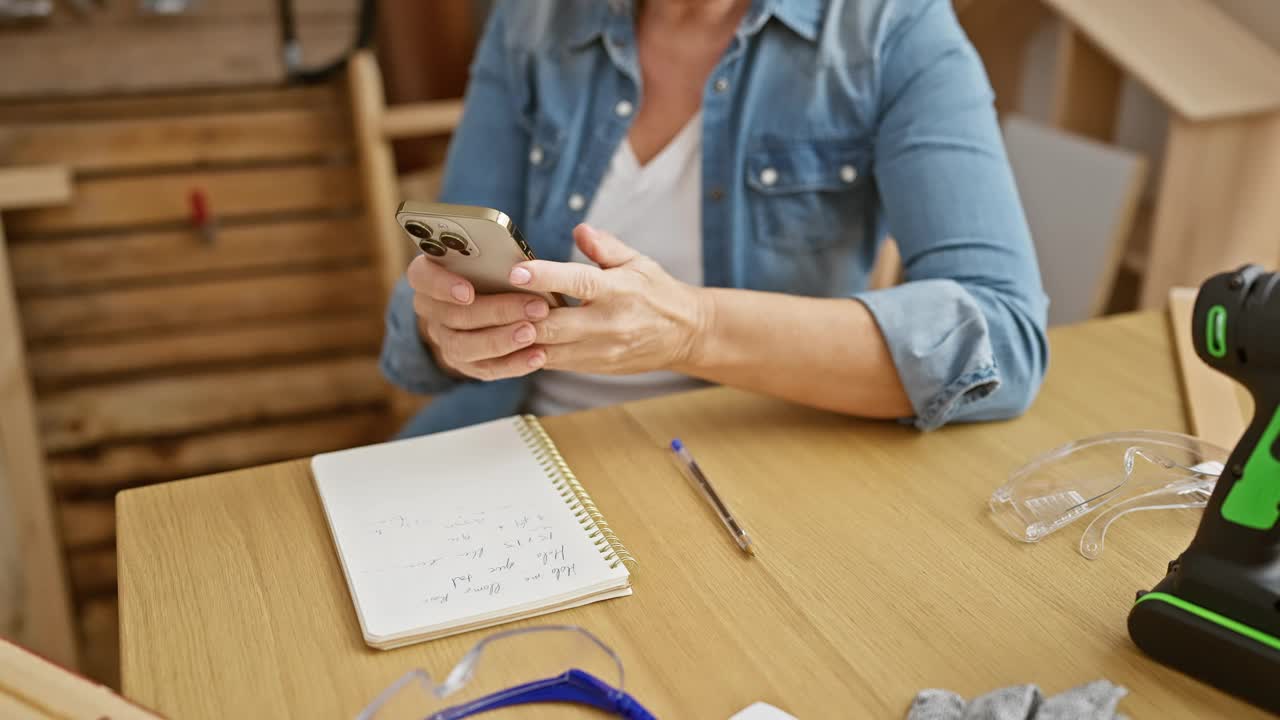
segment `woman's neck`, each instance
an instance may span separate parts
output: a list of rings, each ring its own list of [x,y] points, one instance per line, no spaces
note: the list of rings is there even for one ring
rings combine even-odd
[[[644,21],[666,26],[674,25],[683,27],[698,26],[704,28],[721,28],[728,26],[736,28],[750,3],[750,0],[642,0],[639,8],[640,14]]]

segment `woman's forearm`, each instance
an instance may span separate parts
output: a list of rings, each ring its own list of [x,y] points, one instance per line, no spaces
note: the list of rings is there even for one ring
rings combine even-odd
[[[701,290],[705,314],[704,328],[694,343],[687,360],[674,370],[726,385],[747,388],[811,406],[862,417],[883,418],[910,417],[914,412],[882,335],[870,311],[861,302],[846,298],[813,298],[746,290],[708,288]]]

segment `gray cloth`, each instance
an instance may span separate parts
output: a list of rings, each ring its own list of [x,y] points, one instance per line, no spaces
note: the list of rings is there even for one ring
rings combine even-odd
[[[1036,685],[1021,685],[998,689],[967,702],[960,696],[950,691],[935,689],[924,690],[918,694],[908,712],[906,720],[1125,720],[1117,711],[1118,704],[1128,693],[1127,689],[1105,680],[1098,680],[1066,691],[1046,699]]]

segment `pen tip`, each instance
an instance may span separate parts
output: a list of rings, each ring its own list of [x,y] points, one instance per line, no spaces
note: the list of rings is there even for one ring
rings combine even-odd
[[[670,442],[670,448],[674,451],[678,452],[684,448],[683,444],[680,439],[676,438]]]

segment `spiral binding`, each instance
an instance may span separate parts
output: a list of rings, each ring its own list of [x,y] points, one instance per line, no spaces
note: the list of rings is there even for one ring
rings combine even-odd
[[[517,417],[517,429],[537,460],[554,484],[555,488],[573,511],[575,518],[588,533],[588,537],[614,569],[621,563],[633,567],[638,564],[611,528],[585,489],[577,479],[537,419],[530,414]]]

